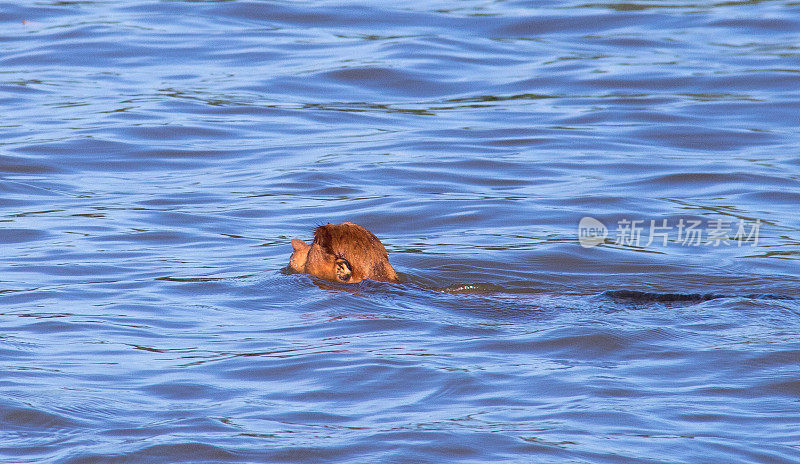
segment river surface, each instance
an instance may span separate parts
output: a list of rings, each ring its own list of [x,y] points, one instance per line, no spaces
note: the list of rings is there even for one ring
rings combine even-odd
[[[0,3],[0,462],[11,463],[551,463],[800,463],[800,4],[789,1],[505,1],[471,0],[345,3],[328,1],[130,1],[29,1]],[[367,282],[334,287],[286,270],[293,237],[310,240],[314,226],[345,221],[361,223],[383,240],[402,284]]]

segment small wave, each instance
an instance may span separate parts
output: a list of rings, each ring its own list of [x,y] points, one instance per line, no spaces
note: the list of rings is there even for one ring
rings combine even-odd
[[[475,283],[471,284],[457,284],[437,289],[439,291],[446,293],[474,293],[478,294],[497,293],[504,293],[508,291],[505,288],[491,283]]]

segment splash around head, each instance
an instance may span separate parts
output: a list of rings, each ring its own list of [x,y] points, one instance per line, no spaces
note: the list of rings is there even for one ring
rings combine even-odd
[[[294,272],[309,274],[330,281],[346,283],[356,283],[366,279],[388,282],[399,282],[396,273],[388,261],[388,253],[378,238],[362,226],[348,222],[337,224],[329,224],[317,227],[314,232],[314,239],[310,245],[299,239],[292,239],[291,243],[294,250],[290,258],[289,268]]]

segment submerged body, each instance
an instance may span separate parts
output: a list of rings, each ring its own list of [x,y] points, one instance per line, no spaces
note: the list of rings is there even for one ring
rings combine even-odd
[[[310,245],[299,239],[292,239],[293,254],[291,255],[289,267],[295,272],[309,274],[324,279],[337,282],[356,283],[366,279],[388,282],[399,282],[396,273],[388,261],[388,253],[378,238],[362,226],[348,222],[337,224],[327,224],[316,228],[313,241]]]

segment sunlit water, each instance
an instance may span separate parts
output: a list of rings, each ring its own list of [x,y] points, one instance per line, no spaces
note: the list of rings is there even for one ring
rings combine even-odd
[[[315,462],[324,463],[795,463],[800,461],[800,49],[800,6],[791,2],[641,2],[636,3],[487,1],[337,2],[23,2],[0,4],[0,457],[3,463]],[[325,289],[307,276],[285,273],[292,236],[308,240],[315,225],[349,220],[366,226],[382,239],[404,283]],[[577,225],[586,216],[607,227],[601,246],[581,247]]]

